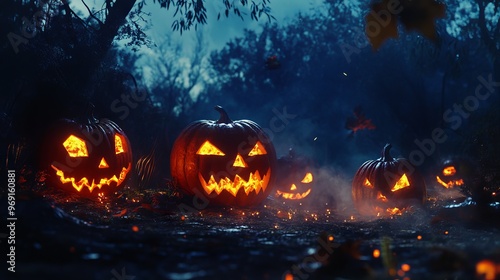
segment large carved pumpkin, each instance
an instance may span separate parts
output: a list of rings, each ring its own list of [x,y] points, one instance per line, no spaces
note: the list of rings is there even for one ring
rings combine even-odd
[[[286,201],[301,201],[310,195],[312,191],[312,186],[314,179],[313,170],[313,164],[311,160],[296,155],[294,151],[291,148],[288,155],[279,158],[277,162],[277,174],[275,183],[276,187],[275,196]]]
[[[115,191],[123,182],[131,169],[132,152],[128,138],[120,127],[115,123],[107,119],[95,119],[91,113],[84,121],[65,119],[56,122],[48,132],[44,142],[41,161],[45,168],[47,168],[54,184],[63,189],[85,195],[96,196],[100,194],[105,195]]]
[[[259,125],[249,120],[242,120],[232,121],[222,107],[218,106],[214,108],[220,113],[219,121],[203,120],[194,122],[184,129],[174,143],[170,159],[171,165],[171,174],[175,183],[181,187],[187,194],[194,195],[200,193],[209,198],[210,202],[221,205],[236,206],[249,206],[257,204],[267,197],[271,190],[271,184],[275,167],[276,157],[274,146],[269,138],[265,134]]]
[[[362,164],[356,173],[353,180],[352,187],[352,193],[354,205],[359,212],[364,215],[373,215],[382,214],[396,208],[401,209],[409,206],[414,202],[423,203],[426,195],[426,187],[423,178],[407,159],[401,158],[394,159],[389,153],[392,145],[388,144],[383,148],[382,157],[376,160],[369,160]]]

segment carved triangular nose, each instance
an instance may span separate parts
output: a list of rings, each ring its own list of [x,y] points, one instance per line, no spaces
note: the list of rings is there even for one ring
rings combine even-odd
[[[105,160],[104,157],[101,159],[99,166],[97,167],[101,169],[105,168],[109,168],[109,166]]]
[[[238,153],[233,164],[234,167],[240,167],[244,168],[248,167],[248,166],[241,155],[239,154]]]

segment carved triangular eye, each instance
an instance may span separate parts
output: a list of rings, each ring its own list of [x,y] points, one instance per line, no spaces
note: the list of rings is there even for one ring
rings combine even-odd
[[[364,186],[368,188],[372,188],[372,189],[374,188],[372,184],[371,184],[367,178],[366,177],[364,183],[363,181],[363,186]]]
[[[268,153],[264,147],[261,142],[257,141],[253,148],[252,149],[249,153],[248,156],[264,155]]]
[[[68,153],[69,157],[89,157],[88,152],[85,141],[73,135],[70,135],[63,143],[63,145]]]
[[[393,192],[410,186],[409,180],[408,179],[406,175],[407,174],[403,174],[400,178],[395,184],[391,190]]]
[[[117,154],[124,153],[126,148],[125,146],[124,146],[126,142],[124,141],[123,140],[121,135],[115,134],[115,154]]]
[[[302,180],[301,182],[304,183],[309,183],[313,181],[313,177],[312,173],[308,172]]]
[[[201,146],[196,153],[196,154],[201,155],[210,155],[223,156],[225,155],[221,150],[216,147],[211,143],[207,140]]]

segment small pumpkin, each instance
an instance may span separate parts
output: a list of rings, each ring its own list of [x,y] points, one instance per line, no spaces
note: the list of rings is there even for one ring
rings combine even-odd
[[[83,121],[64,119],[57,121],[49,130],[43,145],[43,149],[41,161],[44,166],[48,170],[54,184],[65,190],[85,195],[95,196],[99,195],[107,195],[115,190],[123,183],[131,169],[132,153],[129,140],[123,130],[113,121],[106,119],[97,119],[93,116],[91,107],[89,114]]]
[[[303,157],[298,157],[292,149],[290,149],[289,154],[278,159],[277,164],[276,192],[275,196],[286,201],[301,201],[310,195],[312,191],[312,186],[314,179],[312,162],[308,159]]]
[[[382,152],[382,157],[376,160],[369,160],[362,164],[355,174],[352,185],[352,195],[354,204],[359,213],[366,215],[376,215],[383,211],[390,212],[397,208],[402,209],[411,205],[412,202],[423,203],[426,195],[426,186],[423,178],[407,159],[401,158],[393,158],[390,154],[391,144],[386,144]]]
[[[270,139],[259,125],[249,120],[240,120],[232,121],[222,107],[216,105],[215,109],[219,112],[220,117],[218,121],[206,120],[201,120],[193,122],[182,131],[174,143],[170,159],[171,175],[176,185],[180,186],[188,195],[195,195],[198,191],[207,196],[210,201],[215,204],[231,206],[250,206],[258,204],[266,198],[271,191],[271,187],[274,176],[276,161],[276,155],[274,147]]]
[[[463,187],[465,183],[464,181],[464,177],[471,168],[470,164],[466,160],[454,159],[445,159],[438,169],[438,173],[436,176],[436,180],[438,184],[444,188],[449,189],[458,188]]]

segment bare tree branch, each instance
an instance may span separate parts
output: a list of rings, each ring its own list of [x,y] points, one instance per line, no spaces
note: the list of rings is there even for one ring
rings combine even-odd
[[[85,2],[86,1],[82,0],[81,1],[84,5],[89,13],[90,17],[91,17],[96,20],[99,24],[101,27],[104,24],[100,19],[96,17]]]

